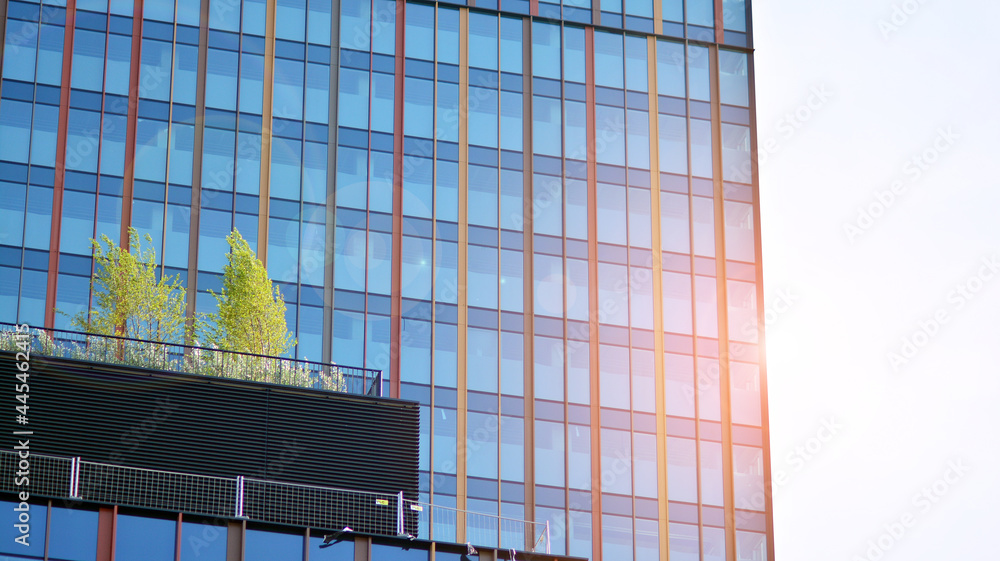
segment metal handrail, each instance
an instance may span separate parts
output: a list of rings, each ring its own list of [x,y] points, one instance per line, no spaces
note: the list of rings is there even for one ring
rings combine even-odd
[[[117,335],[96,334],[61,329],[28,326],[30,333],[47,337],[46,341],[32,337],[32,352],[42,355],[81,359],[112,364],[126,364],[176,372],[191,373],[269,382],[300,387],[308,387],[361,395],[382,397],[382,374],[380,370],[241,352],[196,345],[131,338]],[[25,329],[23,325],[0,321],[0,350],[13,343],[14,339],[4,339],[2,335]]]

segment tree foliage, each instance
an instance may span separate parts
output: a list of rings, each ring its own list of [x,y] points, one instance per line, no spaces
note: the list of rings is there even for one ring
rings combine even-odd
[[[272,356],[282,356],[297,343],[287,328],[285,316],[286,307],[279,289],[270,279],[264,266],[246,241],[235,228],[226,238],[231,250],[227,256],[228,264],[224,267],[221,293],[210,292],[218,303],[218,313],[207,314],[204,328],[207,342],[225,350]]]
[[[164,276],[157,278],[157,261],[151,238],[148,234],[141,238],[134,228],[129,228],[129,245],[127,249],[116,244],[106,235],[101,235],[101,242],[91,239],[95,270],[91,282],[93,304],[91,312],[81,312],[72,317],[71,323],[76,329],[90,333],[169,342],[183,342],[187,333],[185,320],[186,292],[178,277]],[[149,245],[143,248],[142,240]]]

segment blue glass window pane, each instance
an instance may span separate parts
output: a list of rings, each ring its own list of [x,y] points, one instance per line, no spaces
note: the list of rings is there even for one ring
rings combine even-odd
[[[403,200],[403,215],[430,218],[433,206],[433,161],[429,158],[425,158],[407,155],[404,159]]]
[[[682,117],[660,114],[659,119],[659,148],[660,170],[664,172],[679,174],[683,175],[687,173],[687,135],[686,131],[687,125],[686,120]]]
[[[434,7],[417,4],[407,5],[406,16],[405,51],[406,57],[430,61],[434,61]]]
[[[625,0],[625,13],[629,15],[648,18],[653,18],[653,0]]]
[[[61,84],[61,76],[63,52],[63,44],[65,35],[63,25],[43,24],[39,28],[39,45],[36,81],[40,83],[57,86]],[[5,55],[10,51],[5,50]]]
[[[97,173],[99,131],[101,130],[100,119],[101,115],[97,112],[74,109],[70,109],[66,154],[66,163],[67,169]]]
[[[601,344],[600,349],[600,389],[601,405],[627,410],[630,408],[630,392],[629,349],[622,347]],[[605,491],[621,492],[622,487],[617,491],[605,487]]]
[[[585,103],[567,100],[564,101],[565,113],[565,151],[568,158],[579,160],[585,160],[587,156],[587,136],[586,132],[587,122],[587,112]]]
[[[438,82],[437,86],[437,106],[436,117],[437,123],[436,138],[443,141],[458,142],[458,131],[459,113],[458,108],[459,94],[457,85],[443,82]]]
[[[404,236],[402,242],[402,270],[401,289],[403,297],[421,300],[430,300],[431,296],[432,264],[433,260],[431,240],[412,236]]]
[[[140,118],[137,127],[137,144],[135,158],[135,178],[161,182],[165,180],[167,153],[167,122]]]
[[[474,245],[468,245],[468,305],[490,309],[496,309],[498,297],[498,249]]]
[[[185,206],[172,204],[167,206],[164,252],[164,266],[183,268],[188,266],[188,252],[190,233],[190,209]]]
[[[200,220],[198,254],[198,269],[204,271],[221,272],[226,260],[225,256],[229,250],[225,238],[231,231],[233,223],[232,213],[202,208]],[[246,238],[248,232],[242,232]]]
[[[96,238],[98,239],[105,234],[114,239],[118,239],[121,226],[122,197],[118,196],[98,195]]]
[[[394,174],[392,153],[372,151],[370,155],[368,172],[370,177],[368,207],[370,211],[390,214],[392,210]]]
[[[589,288],[588,283],[589,269],[586,261],[577,259],[567,259],[566,264],[567,269],[566,290],[566,318],[587,322],[589,314]]]
[[[421,384],[430,384],[431,366],[431,323],[407,318],[402,318],[401,359],[406,366],[400,370],[401,381]]]
[[[556,25],[534,21],[532,29],[532,71],[535,76],[559,80],[561,76],[560,35],[560,27]]]
[[[662,16],[665,21],[670,21],[679,23],[683,23],[683,0],[662,0]]]
[[[306,84],[306,112],[305,116],[307,121],[326,124],[329,122],[329,89],[330,67],[323,64],[309,63],[307,67]]]
[[[458,166],[456,162],[437,160],[437,168],[435,210],[437,220],[457,222],[458,206]]]
[[[686,0],[687,24],[697,25],[705,27],[714,27],[714,4],[713,0]]]
[[[304,73],[305,69],[304,62],[280,59],[280,62],[275,64],[274,69],[275,73],[274,78],[273,102],[274,116],[284,118],[299,120],[303,119]]]
[[[764,509],[764,498],[766,491],[764,486],[763,463],[763,452],[761,448],[747,446],[733,445],[734,501],[741,508],[760,511]]]
[[[364,313],[346,312],[335,310],[333,324],[333,356],[338,357],[338,362],[349,364],[363,364],[364,339]]]
[[[626,214],[626,188],[618,185],[603,183],[597,183],[597,212],[598,242],[611,243],[622,245],[626,244],[627,223]]]
[[[237,192],[255,195],[259,194],[260,180],[261,135],[253,133],[239,132],[236,159],[237,165],[235,170],[235,188]],[[288,161],[287,155],[283,154],[277,158],[283,161]],[[283,139],[273,137],[273,142]],[[272,156],[274,153],[274,147],[272,143]]]
[[[19,503],[6,501],[0,501],[0,508],[3,514],[0,522],[4,529],[3,538],[0,542],[0,553],[7,553],[42,558],[44,554],[47,506],[34,504],[29,504],[26,511],[15,511]],[[5,314],[12,314],[16,307],[16,300],[13,307],[5,307]],[[15,525],[25,524],[28,530],[24,534]]]
[[[350,539],[331,544],[323,544],[324,538],[312,536],[309,540],[309,559],[322,559],[325,561],[353,561],[355,553],[354,541]]]
[[[739,531],[736,532],[737,550],[737,561],[754,561],[768,559],[766,535],[762,533]]]
[[[712,167],[711,125],[710,121],[698,119],[690,119],[689,123],[690,129],[690,142],[691,174],[697,176],[711,178],[713,174]]]
[[[503,416],[501,420],[500,446],[501,450],[501,464],[500,475],[503,480],[524,482],[524,418],[514,417]]]
[[[91,249],[89,240],[94,237],[95,197],[93,194],[67,190],[64,193],[63,215],[61,231],[60,252],[72,253],[80,255],[91,255]],[[118,237],[115,233],[107,232],[113,239]]]
[[[440,322],[435,324],[434,353],[434,359],[433,372],[435,385],[456,388],[457,356],[457,326]],[[455,437],[452,431],[451,451],[454,455]],[[454,417],[451,421],[451,430],[454,431]],[[435,446],[435,458],[437,458],[438,446]],[[436,459],[435,461],[435,470],[439,469]],[[454,473],[454,465],[453,463],[450,473]],[[438,433],[436,428],[435,439]],[[435,426],[439,422],[435,420]]]
[[[332,4],[330,0],[309,0],[307,20],[307,38],[309,43],[330,46],[331,38],[331,23],[332,19],[331,14]]]
[[[747,20],[745,0],[723,0],[723,20],[725,29],[745,33],[747,30]]]
[[[34,107],[34,113],[32,125],[31,146],[31,163],[38,165],[50,166],[55,162],[59,108],[54,106],[37,103]],[[124,139],[124,127],[121,135]]]
[[[109,33],[108,38],[107,77],[105,81],[104,90],[109,93],[125,96],[129,95],[129,82],[131,66],[131,37]],[[155,74],[142,74],[142,80],[140,80],[140,96],[144,88],[154,88],[164,84],[169,84],[169,72],[167,75]]]
[[[521,18],[500,17],[500,67],[501,71],[517,74],[521,74],[523,65],[522,38],[523,30]]]
[[[144,19],[166,22],[174,22],[174,1],[167,2],[152,2],[144,5],[142,15]],[[143,48],[145,51],[145,44]]]
[[[738,125],[722,123],[723,174],[724,180],[749,183],[751,176],[750,172],[752,164],[750,153],[750,128]]]
[[[245,536],[245,561],[298,561],[302,559],[303,542],[304,538],[299,535],[278,533],[259,530],[247,529]]]
[[[53,189],[48,187],[29,186],[27,205],[27,215],[25,221],[25,230],[31,232],[49,232],[51,224]],[[25,240],[25,247],[44,250],[48,250],[50,238],[44,235],[28,236]]]
[[[209,11],[209,26],[213,29],[219,29],[227,31],[238,32],[240,25],[240,4],[225,0],[210,0]]]
[[[498,20],[496,15],[476,12],[469,12],[469,67],[498,70]]]
[[[95,561],[97,552],[97,541],[98,513],[94,511],[56,507],[52,507],[50,515],[49,558],[67,561]]]
[[[564,467],[565,463],[565,425],[560,423],[536,420],[535,425],[535,476],[536,484],[558,487],[565,487]]]
[[[631,435],[628,431],[600,428],[601,441],[602,492],[630,495],[632,491],[632,480],[630,466],[632,459]],[[602,390],[602,407],[604,404],[604,394]]]
[[[243,2],[243,12],[242,16],[243,28],[243,33],[261,36],[265,35],[265,24],[267,19],[266,4],[266,0],[247,0]]]
[[[627,135],[627,148],[628,166],[634,168],[649,169],[650,150],[649,143],[649,121],[648,113],[644,111],[628,110],[627,113],[628,124]]]
[[[633,477],[635,484],[635,495],[653,499],[657,498],[657,484],[658,474],[656,462],[656,436],[652,434],[634,433],[633,458]],[[649,392],[650,396],[654,396],[653,392]],[[652,371],[649,376],[652,378]]]
[[[523,396],[524,362],[524,338],[522,334],[511,332],[501,332],[501,343],[500,347],[501,359],[500,369],[501,383],[501,392],[506,395]],[[521,472],[523,477],[523,459]],[[521,428],[523,432],[523,422]]]
[[[535,398],[557,401],[563,401],[564,372],[564,356],[562,339],[546,337],[536,335],[535,340],[534,362]]]
[[[26,208],[27,185],[21,184],[4,182],[0,181],[0,240],[4,245],[17,246],[22,245]]]
[[[519,93],[503,91],[500,94],[500,148],[520,152],[523,148],[523,95]]]
[[[561,132],[562,109],[560,100],[539,96],[533,96],[533,153],[558,157],[562,155]],[[622,128],[614,136],[620,136]]]
[[[498,91],[494,89],[469,86],[469,107],[468,128],[470,144],[496,148],[498,144]]]
[[[373,52],[387,55],[391,55],[395,54],[395,33],[390,30],[395,30],[395,19],[396,9],[395,0],[374,0],[373,5],[373,11],[377,16],[372,26],[372,48]]]
[[[303,156],[304,174],[302,188],[302,199],[307,202],[322,203],[326,202],[327,188],[327,158],[328,154],[327,145],[313,142],[305,142],[303,146]]]
[[[326,229],[325,224],[308,222],[303,221],[301,225],[300,244],[299,274],[301,283],[316,286],[323,286],[323,282],[325,262],[325,235]],[[319,218],[323,218],[323,213],[318,211]]]
[[[429,553],[425,550],[413,549],[403,549],[398,545],[389,545],[373,543],[371,547],[371,561],[427,561]]]
[[[304,42],[305,38],[306,0],[277,0],[275,23],[276,37],[280,39]]]
[[[569,554],[580,557],[589,558],[592,554],[593,548],[592,544],[593,528],[593,521],[591,512],[584,512],[569,510],[568,528]]]
[[[180,561],[225,561],[226,557],[227,537],[227,527],[214,525],[189,522],[182,522],[182,531]]]
[[[36,54],[36,39],[38,32],[38,24],[34,22],[22,21],[10,19],[7,23],[8,30],[6,36],[3,60],[2,78],[31,82],[35,80]]]
[[[106,34],[88,30],[81,29],[76,31],[73,52],[73,68],[71,84],[73,88],[95,91],[103,91],[105,44]]]
[[[697,499],[697,470],[696,441],[690,439],[673,437],[668,436],[666,440],[667,456],[667,468],[668,482],[667,487],[669,500],[696,503]]]
[[[625,109],[618,107],[612,107],[604,105],[597,105],[595,114],[596,126],[596,158],[599,163],[621,166],[625,166]]]
[[[596,85],[620,89],[624,87],[622,70],[624,59],[622,35],[598,31],[595,34],[595,68],[603,70],[595,75]]]
[[[121,177],[124,173],[127,116],[104,113],[104,125],[101,130],[101,157],[100,166],[102,175],[113,175]],[[141,123],[137,143],[136,159],[142,157],[144,152],[154,160],[156,155],[155,150],[146,150],[146,144],[152,144],[154,149],[158,140],[155,130],[151,131],[148,125],[149,121],[140,119],[140,123],[145,122],[147,126],[143,129]],[[136,165],[136,176],[142,178],[142,170]],[[159,171],[159,178],[162,182],[162,167]]]
[[[405,84],[406,95],[404,101],[404,135],[428,138],[433,138],[434,110],[434,81],[410,77],[405,77]]]
[[[190,125],[175,124],[172,125],[170,139],[170,182],[190,186],[193,162],[194,127]]]
[[[362,209],[366,208],[367,190],[367,180],[368,160],[366,151],[351,148],[341,147],[338,150],[337,166],[336,201],[338,206]]]
[[[371,127],[373,131],[392,133],[394,125],[394,76],[390,74],[377,73],[373,73],[371,105]]]
[[[680,253],[690,253],[690,246],[688,196],[671,193],[661,193],[661,224],[662,250]],[[690,295],[688,292],[688,300]]]
[[[297,280],[298,262],[298,243],[299,225],[297,221],[279,219],[271,217],[269,221],[268,244],[268,261],[267,268],[273,280],[293,283]]]
[[[521,251],[501,250],[500,281],[500,301],[501,309],[508,311],[523,312],[523,264],[524,256]]]
[[[218,49],[210,48],[207,60],[206,93],[206,106],[219,109],[236,110],[237,85],[238,53]]]
[[[194,105],[196,101],[196,88],[198,57],[198,46],[175,44],[176,54],[174,62],[173,91],[173,101],[177,103],[184,103],[190,105]]]
[[[657,86],[658,94],[679,97],[685,97],[686,87],[685,89],[684,44],[661,40],[657,40]]]
[[[176,530],[176,521],[119,514],[116,521],[117,527],[115,545],[115,559],[119,561],[173,561],[175,554]]]
[[[570,27],[564,27],[564,76],[566,80],[581,83],[585,82],[586,67],[585,42],[585,34],[582,28]]]
[[[700,557],[700,549],[699,530],[697,525],[693,525],[670,522],[668,543],[670,559],[684,561],[699,561]]]
[[[371,31],[372,24],[371,15],[371,2],[361,1],[357,2],[340,2],[340,38],[341,46],[345,48],[366,51],[370,49]]]
[[[663,271],[663,291],[664,331],[674,333],[691,334],[692,324],[691,309],[691,277],[685,274]]]
[[[691,98],[703,101],[710,101],[709,53],[708,48],[691,45],[689,45],[687,61],[688,65],[689,89],[689,94]]]
[[[438,11],[437,46],[437,58],[438,62],[459,65],[459,11],[456,9],[441,7]]]
[[[534,287],[535,310],[537,314],[555,317],[561,317],[563,313],[563,287],[562,258],[536,253],[534,257],[535,278]]]
[[[626,36],[625,41],[625,50],[626,54],[625,61],[626,88],[633,91],[648,92],[647,43],[645,37]]]
[[[28,163],[31,135],[31,116],[32,104],[3,98],[0,102],[0,159],[24,163]]]
[[[457,243],[440,240],[436,241],[435,262],[435,299],[440,302],[451,303],[457,303],[457,292],[458,288],[457,275]]]
[[[706,441],[699,441],[700,454],[701,498],[702,503],[717,506],[723,506],[723,480],[722,447],[721,443]]]
[[[387,375],[390,346],[389,341],[390,321],[388,316],[368,314],[365,344],[366,355],[363,367],[383,370],[383,387],[387,395],[388,391],[386,382],[388,381]]]
[[[206,127],[204,135],[204,148],[202,178],[203,188],[225,191],[233,190],[233,156],[235,152],[235,132]]]
[[[568,389],[568,402],[586,405],[590,404],[590,363],[589,346],[584,342],[571,340],[568,344],[568,365],[567,369]]]
[[[667,414],[682,417],[694,418],[694,362],[692,356],[665,353],[664,358],[666,410]]]
[[[258,114],[262,113],[263,93],[263,80],[264,68],[262,56],[244,53],[241,58],[239,73],[239,103],[240,111]],[[283,62],[275,65],[276,69],[284,66]],[[280,106],[275,102],[275,108]]]
[[[498,194],[497,189],[498,185],[497,169],[492,167],[469,165],[469,190],[468,211],[470,224],[495,228],[497,224]]]
[[[336,230],[334,260],[334,283],[336,288],[363,292],[365,288],[365,268],[366,240],[365,231],[338,227]]]
[[[389,295],[390,291],[391,271],[391,234],[379,232],[369,232],[368,255],[367,265],[368,269],[368,292]]]
[[[498,476],[498,434],[499,420],[496,414],[479,413],[469,411],[468,415],[467,438],[467,458],[468,476],[473,477],[480,477],[495,480]]]
[[[720,76],[720,90],[722,103],[747,107],[749,103],[747,65],[748,61],[745,53],[723,50],[719,50]]]
[[[581,425],[569,425],[568,429],[567,452],[567,462],[569,477],[567,484],[568,488],[587,490],[591,489],[591,434],[590,427]]]
[[[301,187],[302,145],[301,141],[278,137],[272,137],[270,186],[271,196],[293,200],[299,200]]]
[[[616,13],[620,14],[622,11],[622,0],[600,0],[600,5],[601,11],[606,12]]]
[[[500,170],[500,227],[508,230],[521,231],[524,225],[523,184],[523,173],[519,171]]]
[[[483,329],[468,327],[468,350],[467,359],[468,389],[473,390],[493,393],[497,392],[498,382],[498,335],[495,330]]]

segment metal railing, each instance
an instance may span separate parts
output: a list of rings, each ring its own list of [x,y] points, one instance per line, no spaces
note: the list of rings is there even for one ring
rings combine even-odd
[[[81,459],[31,453],[28,458],[31,474],[31,495],[40,497],[68,499],[103,504],[175,511],[212,517],[245,519],[251,521],[336,530],[348,527],[353,531],[372,535],[401,536],[444,542],[467,543],[480,547],[550,553],[549,524],[468,511],[406,499],[403,494],[378,493],[241,477],[222,477],[191,474],[85,461]],[[0,450],[0,471],[13,474],[21,459],[15,451]],[[15,486],[15,478],[0,478],[0,492],[15,493],[24,489]]]
[[[92,334],[75,331],[29,326],[31,350],[33,354],[163,370],[334,391],[359,395],[382,396],[382,372],[377,370],[238,352],[201,346],[136,339],[118,336]],[[16,351],[24,339],[15,336],[20,326],[22,334],[25,327],[0,321],[0,350]]]

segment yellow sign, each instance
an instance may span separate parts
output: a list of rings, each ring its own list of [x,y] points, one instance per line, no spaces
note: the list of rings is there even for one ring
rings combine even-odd
[[[376,499],[376,504],[379,505],[383,506],[387,506],[389,505],[389,501],[385,499]]]

